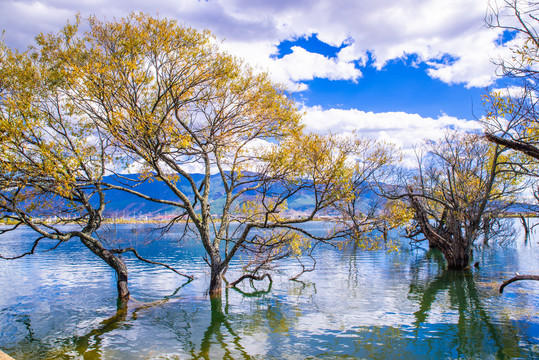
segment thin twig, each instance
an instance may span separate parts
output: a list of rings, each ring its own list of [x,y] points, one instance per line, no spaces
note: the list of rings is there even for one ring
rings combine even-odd
[[[316,265],[316,261],[312,254],[307,255],[313,260],[313,264],[311,269],[306,269],[305,265],[303,264],[299,258],[297,258],[298,261],[302,267],[302,271],[293,277],[292,277],[288,280],[296,280],[302,275],[306,272],[311,272],[315,270]]]
[[[146,259],[140,256],[137,251],[133,248],[129,247],[129,248],[120,249],[116,249],[110,250],[111,253],[120,254],[127,252],[131,252],[140,260],[151,264],[163,266],[174,272],[179,275],[187,278],[191,280],[195,279],[194,278],[193,276],[187,275],[180,272],[168,265],[160,262],[157,262]]]

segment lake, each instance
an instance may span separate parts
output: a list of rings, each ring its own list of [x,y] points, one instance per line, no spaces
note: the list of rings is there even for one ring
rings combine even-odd
[[[446,271],[442,256],[421,246],[411,246],[404,239],[399,252],[362,251],[352,246],[339,250],[327,246],[316,249],[317,268],[294,281],[288,280],[302,269],[296,260],[290,259],[276,264],[271,285],[267,279],[252,286],[246,280],[238,289],[225,289],[221,302],[211,302],[206,293],[209,281],[209,269],[203,259],[203,249],[194,239],[178,241],[179,229],[159,238],[145,230],[153,225],[110,225],[106,235],[137,246],[141,255],[153,260],[164,262],[197,278],[190,283],[165,268],[140,262],[129,255],[124,255],[130,271],[130,292],[134,300],[126,310],[117,310],[114,272],[76,240],[62,245],[58,249],[11,261],[0,260],[0,349],[17,359],[354,359],[482,359],[539,358],[539,282],[522,281],[509,285],[502,294],[497,293],[500,282],[516,274],[539,274],[539,237],[533,237],[526,244],[521,234],[510,244],[476,248],[474,261],[480,261],[479,267],[464,271]],[[27,228],[0,237],[0,255],[10,255],[15,245],[29,249],[35,237]],[[227,273],[227,279],[233,282],[241,273],[241,265],[249,259],[238,258]],[[325,223],[312,223],[311,227],[324,232]]]

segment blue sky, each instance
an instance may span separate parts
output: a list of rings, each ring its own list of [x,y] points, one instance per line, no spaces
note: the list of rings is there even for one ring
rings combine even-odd
[[[55,32],[78,12],[83,16],[94,15],[110,19],[122,17],[133,11],[141,11],[153,15],[177,19],[181,23],[199,29],[209,29],[215,34],[223,49],[242,58],[261,71],[268,71],[274,80],[283,84],[291,91],[299,106],[306,113],[304,120],[309,131],[343,133],[355,131],[369,137],[391,141],[407,151],[426,138],[436,138],[447,127],[468,130],[479,128],[473,119],[482,115],[481,97],[487,87],[497,88],[496,67],[491,60],[510,55],[509,49],[521,40],[497,29],[488,29],[483,22],[490,3],[486,0],[313,0],[155,0],[151,1],[133,0],[88,0],[81,2],[58,0],[29,1],[23,0],[0,0],[0,25],[5,31],[4,39],[9,46],[24,49],[38,32]]]
[[[409,113],[415,113],[427,117],[436,117],[445,114],[463,119],[470,119],[481,116],[482,110],[482,104],[481,97],[488,88],[483,86],[467,88],[464,84],[449,84],[431,77],[427,74],[428,66],[424,63],[419,62],[416,55],[412,54],[391,60],[382,69],[377,69],[373,64],[373,60],[369,59],[365,65],[355,64],[362,72],[362,77],[358,81],[344,80],[331,80],[319,78],[304,82],[307,86],[307,90],[294,93],[295,98],[300,102],[308,106],[321,106],[325,108],[338,108],[342,109],[355,108],[375,112],[392,112],[401,111]],[[313,53],[321,54],[329,58],[335,58],[344,46],[334,47],[320,41],[315,34],[309,37],[283,41],[278,46],[278,53],[273,57],[277,59],[291,53],[292,46],[299,46]]]

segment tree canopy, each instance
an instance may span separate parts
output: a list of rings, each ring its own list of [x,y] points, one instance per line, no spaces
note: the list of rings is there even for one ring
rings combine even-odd
[[[489,233],[499,214],[514,202],[516,193],[520,191],[523,185],[522,181],[514,175],[512,164],[505,154],[507,151],[500,146],[491,144],[477,135],[452,132],[447,132],[444,138],[437,142],[428,142],[417,152],[418,168],[405,178],[404,192],[396,197],[407,199],[413,214],[411,231],[407,235],[416,239],[420,234],[428,240],[430,247],[440,250],[444,255],[450,268],[460,269],[468,266],[472,257],[472,245],[482,234],[487,242]]]
[[[536,199],[539,199],[539,190],[537,186],[539,151],[539,109],[538,105],[539,55],[539,35],[538,30],[539,20],[537,16],[537,4],[533,2],[511,0],[505,0],[500,3],[492,1],[490,11],[487,17],[487,25],[493,28],[498,28],[510,33],[520,40],[519,44],[513,48],[510,57],[496,59],[503,79],[508,84],[508,88],[503,90],[491,91],[485,98],[487,113],[484,119],[485,133],[485,138],[489,141],[514,151],[513,155],[515,172],[527,175],[534,180],[533,193]],[[500,288],[501,293],[506,285],[518,280],[537,280],[537,276],[531,275],[519,275],[504,282]]]
[[[335,214],[353,202],[370,184],[372,177],[383,172],[395,158],[388,147],[358,138],[304,133],[300,113],[289,95],[265,73],[251,68],[242,61],[219,50],[215,39],[209,32],[183,27],[173,20],[155,18],[144,14],[132,14],[124,19],[108,22],[91,17],[85,21],[90,29],[82,33],[80,17],[56,34],[39,35],[34,46],[22,54],[2,46],[1,111],[3,201],[1,205],[5,217],[31,226],[42,236],[59,239],[65,233],[60,224],[76,219],[83,229],[68,234],[66,238],[77,237],[84,241],[101,226],[109,190],[123,191],[145,200],[168,205],[176,209],[176,216],[168,226],[181,222],[186,235],[198,237],[206,252],[206,260],[211,269],[210,295],[220,295],[222,279],[230,261],[241,251],[253,259],[246,275],[255,277],[263,266],[278,258],[297,255],[321,241],[325,242],[370,230],[374,211],[323,236],[316,236],[299,226],[323,214]],[[286,215],[288,199],[301,192],[311,194],[311,209],[295,216]],[[149,195],[137,189],[137,184],[154,180],[164,182],[174,195],[173,199]],[[224,190],[227,200],[218,206],[211,202],[210,191],[216,180]],[[53,215],[60,218],[54,227],[45,222],[35,223],[39,215]],[[98,255],[106,251],[114,256],[130,249],[104,248]],[[139,180],[131,181],[124,176],[126,172],[140,173]],[[62,205],[50,207],[44,198]],[[128,296],[126,274],[123,295]],[[182,191],[181,185],[188,184],[189,192]],[[37,212],[36,207],[46,209],[50,212]],[[76,217],[60,216],[76,212]],[[203,173],[201,177],[192,176],[194,172]]]

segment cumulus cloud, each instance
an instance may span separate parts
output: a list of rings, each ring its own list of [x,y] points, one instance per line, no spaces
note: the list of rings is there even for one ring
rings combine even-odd
[[[318,106],[304,108],[305,114],[304,121],[307,132],[322,133],[332,132],[345,135],[355,133],[368,138],[389,142],[394,144],[409,155],[413,153],[413,148],[426,140],[436,140],[442,137],[444,133],[448,129],[466,131],[477,131],[481,129],[481,125],[477,122],[444,115],[437,118],[423,117],[419,115],[402,112],[383,112],[379,113],[367,112],[355,109],[325,109]]]
[[[282,63],[282,68],[286,69],[289,77],[293,80],[310,80],[315,77],[326,78],[332,80],[355,80],[362,74],[359,70],[355,68],[354,64],[336,59],[330,59],[322,55],[309,52],[300,47],[294,46],[292,49],[292,54],[287,55],[282,58],[277,60],[278,63]]]
[[[508,86],[510,87],[502,88],[496,88],[491,90],[492,93],[496,93],[503,97],[523,98],[526,94],[527,96],[527,91],[524,87],[516,86]]]
[[[304,89],[299,83],[317,77],[339,80],[357,80],[361,74],[354,65],[354,61],[364,65],[367,53],[371,54],[375,66],[381,70],[388,61],[416,53],[418,60],[430,64],[429,75],[448,83],[463,83],[469,86],[484,86],[493,82],[495,65],[490,61],[507,48],[499,45],[500,30],[486,29],[483,23],[488,1],[468,0],[380,0],[375,2],[350,0],[289,1],[285,0],[217,0],[199,1],[177,0],[134,1],[120,0],[113,3],[100,0],[74,2],[63,0],[50,0],[39,2],[27,0],[0,0],[0,23],[6,31],[5,38],[9,45],[24,48],[38,32],[56,30],[78,11],[84,16],[92,14],[109,18],[121,17],[132,11],[140,11],[175,18],[188,25],[212,30],[218,37],[226,39],[227,48],[262,69],[271,71],[277,81]],[[315,34],[324,43],[336,46],[347,44],[334,60],[297,48],[283,59],[273,59],[277,46],[281,41]],[[452,61],[444,62],[449,57]]]
[[[498,57],[500,52],[506,50],[496,41],[500,35],[500,30],[487,29],[484,24],[484,18],[488,2],[473,0],[457,0],[449,3],[444,0],[410,0],[404,1],[384,0],[373,2],[346,0],[334,0],[332,1],[318,1],[302,7],[300,12],[297,4],[291,5],[283,1],[277,1],[270,10],[282,38],[288,38],[316,34],[319,40],[338,47],[344,43],[353,44],[342,49],[339,59],[347,61],[358,60],[363,63],[367,52],[371,54],[376,68],[381,69],[390,61],[411,54],[416,54],[419,61],[428,63],[431,67],[429,75],[450,84],[463,83],[470,87],[482,87],[490,84],[495,78],[495,66],[490,59]],[[258,4],[249,6],[249,2],[242,0],[234,0],[236,11],[254,16],[261,16],[257,8]],[[446,63],[439,61],[450,57],[453,61]]]
[[[357,81],[362,75],[361,71],[355,67],[353,60],[341,59],[340,57],[330,58],[319,54],[306,51],[305,49],[297,46],[293,46],[290,53],[281,58],[275,59],[267,54],[275,54],[278,50],[276,45],[265,42],[261,42],[252,44],[224,41],[221,47],[231,53],[236,54],[261,71],[268,71],[274,81],[283,84],[291,91],[297,91],[306,90],[307,88],[303,81],[310,80],[317,78],[323,78],[333,80],[344,80]]]
[[[349,80],[356,81],[361,75],[361,71],[351,62],[342,60],[338,58],[331,59],[320,54],[312,53],[300,47],[295,46],[291,48],[292,53],[287,55],[280,59],[275,60],[268,64],[269,71],[276,80],[285,84],[291,84],[287,87],[293,89],[293,85],[297,85],[301,89],[305,89],[299,84],[305,80],[311,80],[315,78],[325,78],[331,80]]]

